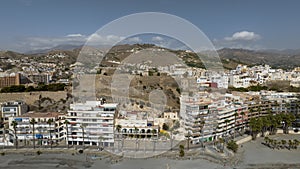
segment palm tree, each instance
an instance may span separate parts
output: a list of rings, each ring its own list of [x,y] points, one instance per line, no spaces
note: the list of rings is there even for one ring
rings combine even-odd
[[[119,145],[121,140],[119,139],[120,137],[120,132],[122,128],[122,126],[120,125],[116,125],[116,129],[118,133],[117,137],[118,139],[118,148],[119,150]]]
[[[155,146],[156,140],[154,138],[154,134],[157,133],[156,129],[152,129],[151,133],[152,131],[153,143],[153,151],[155,151]]]
[[[295,121],[295,116],[292,114],[281,114],[282,120],[284,122],[283,125],[283,132],[286,134],[290,133],[289,132],[289,126],[291,126],[292,122]]]
[[[268,119],[266,118],[268,117],[261,117],[263,127],[262,125],[262,135],[264,138],[265,135],[266,130],[267,132],[267,128],[272,124],[270,124]]]
[[[85,149],[85,145],[84,134],[84,128],[88,125],[84,123],[85,124],[81,124],[80,127],[82,130],[82,134],[83,142],[82,143],[83,149]]]
[[[219,138],[219,141],[222,146],[221,152],[223,153],[224,149],[225,142],[224,138]]]
[[[236,136],[236,124],[238,113],[236,111],[234,114],[235,119],[234,128],[234,140]]]
[[[269,137],[264,137],[265,144],[268,145],[269,145],[270,139]]]
[[[281,143],[284,148],[286,145],[286,140],[281,140]]]
[[[101,147],[102,148],[103,147],[102,142],[104,138],[102,135],[98,137],[99,141],[99,149]],[[101,146],[100,147],[100,145],[101,145]]]
[[[269,139],[269,145],[273,147],[274,150],[273,144],[274,140],[273,139]]]
[[[294,139],[294,143],[295,149],[297,149],[299,145],[300,142],[296,139]]]
[[[15,147],[17,150],[18,146],[18,139],[16,129],[18,124],[17,121],[13,120],[15,121],[12,121],[11,126],[13,126],[14,133],[15,139]]]
[[[173,126],[170,130],[170,150],[174,149],[173,148],[173,134],[174,128]]]
[[[35,119],[33,117],[30,122],[31,126],[32,124],[32,128],[33,142],[33,146],[35,150],[35,124],[37,123]]]
[[[52,148],[52,144],[53,144],[52,140],[51,129],[52,131],[51,126],[54,121],[53,119],[48,119],[47,124],[49,125],[50,131],[49,129],[50,140],[51,150]]]
[[[244,135],[243,131],[244,133],[244,126],[245,128],[244,124],[244,120],[245,112],[244,111],[239,114],[242,116],[242,132]]]
[[[201,130],[202,134],[202,147],[204,147],[204,141],[203,143],[204,135],[204,129],[205,121],[203,119],[200,124],[201,124],[202,128]]]
[[[231,121],[227,119],[225,121],[226,126],[225,137],[227,135],[228,125],[228,123]]]
[[[66,140],[67,146],[69,149],[68,137],[69,133],[68,132],[68,124],[69,124],[71,123],[67,120],[65,120],[64,123],[66,127]]]
[[[254,109],[252,108],[249,109],[250,115],[250,117],[254,117],[253,116]]]
[[[261,108],[259,107],[257,108],[258,116],[259,118],[261,114]]]
[[[291,149],[293,144],[292,140],[290,140],[288,141],[289,149]]]
[[[290,103],[285,103],[284,107],[285,105],[285,114],[287,114],[288,110],[289,107],[290,109]]]
[[[188,131],[187,136],[187,148],[189,151],[189,147],[190,141],[191,133],[192,132]]]
[[[262,122],[260,118],[251,118],[249,124],[249,125],[251,129],[251,131],[252,139],[255,140],[258,133],[261,131],[262,127]]]
[[[135,137],[138,138],[137,134],[139,130],[138,129],[137,127],[134,127]]]
[[[121,125],[117,125],[116,128],[116,129],[119,134],[122,127]]]
[[[138,148],[138,134],[137,134],[139,130],[137,127],[134,127],[134,129],[136,140],[135,142],[136,146],[136,152]]]
[[[280,114],[276,114],[278,115],[273,116],[275,115],[269,115],[268,117],[270,120],[271,125],[270,126],[270,131],[272,135],[276,134],[277,128],[280,124],[282,122],[282,118]]]

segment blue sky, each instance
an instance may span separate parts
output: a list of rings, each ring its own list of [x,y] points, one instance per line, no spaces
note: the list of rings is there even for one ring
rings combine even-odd
[[[136,0],[122,0],[118,1],[112,0],[91,0],[87,1],[79,0],[2,0],[0,7],[0,17],[1,21],[0,30],[0,50],[7,50],[24,51],[52,47],[63,43],[74,44],[79,44],[87,37],[95,32],[104,25],[114,20],[123,16],[139,12],[162,12],[172,14],[183,18],[191,22],[204,32],[217,48],[227,47],[238,48],[265,49],[298,49],[300,42],[300,1],[294,0],[283,1],[269,0],[251,0],[246,1],[228,0],[187,1],[171,0],[154,0],[148,1]]]

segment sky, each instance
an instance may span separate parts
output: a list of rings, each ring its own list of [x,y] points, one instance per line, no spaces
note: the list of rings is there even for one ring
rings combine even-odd
[[[149,1],[135,0],[67,0],[2,0],[0,7],[0,50],[11,50],[22,52],[33,50],[44,49],[64,44],[77,45],[83,44],[90,36],[94,36],[96,31],[105,25],[121,17],[135,13],[146,12],[161,12],[174,15],[184,19],[192,23],[206,35],[216,48],[221,48],[225,47],[234,48],[259,49],[299,49],[300,39],[300,1],[296,0],[279,1],[275,0],[209,0],[205,1],[197,0],[184,1],[174,0],[153,0]],[[105,37],[100,37],[103,43],[107,44],[123,38],[112,34]],[[154,42],[168,40],[160,36],[156,36],[150,39]],[[134,37],[129,41],[140,43],[144,41],[138,37]],[[132,29],[125,26],[124,29]],[[176,29],[171,27],[167,29]],[[169,44],[165,42],[162,44]]]

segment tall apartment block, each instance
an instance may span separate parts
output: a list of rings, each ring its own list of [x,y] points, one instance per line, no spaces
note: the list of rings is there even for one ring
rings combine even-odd
[[[101,101],[87,101],[84,103],[75,103],[70,105],[70,109],[68,112],[67,120],[71,123],[68,126],[67,144],[72,145],[88,145],[92,146],[93,145],[97,146],[112,147],[114,146],[114,119],[116,111],[117,104],[113,103],[109,104],[104,103]]]

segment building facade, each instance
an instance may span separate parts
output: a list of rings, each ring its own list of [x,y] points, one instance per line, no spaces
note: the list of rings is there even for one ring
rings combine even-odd
[[[108,147],[114,147],[114,119],[117,107],[117,104],[113,103],[109,104],[104,103],[101,101],[87,101],[84,103],[75,103],[70,105],[70,109],[68,112],[68,116],[66,117],[70,124],[68,126],[67,144],[72,145],[94,145]]]
[[[0,106],[1,110],[1,116],[3,120],[3,122],[8,122],[10,116],[11,117],[16,117],[21,115],[27,112],[28,110],[28,105],[22,101],[13,101],[4,103]]]

